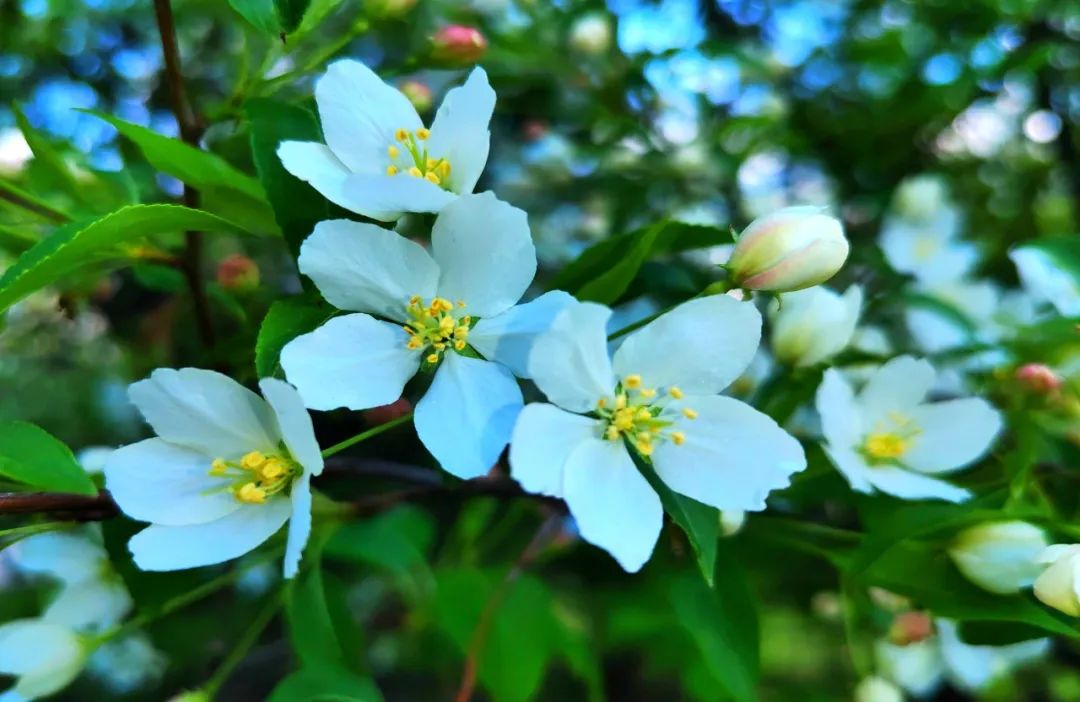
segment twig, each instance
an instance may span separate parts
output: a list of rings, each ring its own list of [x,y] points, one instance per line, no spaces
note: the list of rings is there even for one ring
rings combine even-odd
[[[0,180],[0,198],[25,210],[44,218],[49,219],[57,223],[67,222],[71,217],[59,210],[11,184]]]
[[[461,683],[453,702],[470,702],[475,689],[479,658],[483,651],[495,613],[515,581],[534,560],[551,538],[557,534],[563,517],[562,513],[553,513],[545,520],[511,567],[504,578],[487,600],[472,635],[464,664]]]
[[[0,493],[0,515],[47,513],[61,520],[82,521],[99,521],[109,519],[119,514],[119,510],[108,491],[101,491],[95,496],[58,493]]]
[[[182,140],[198,149],[203,130],[188,100],[182,75],[179,51],[170,0],[154,0],[155,13],[161,41],[166,79],[172,108]],[[192,297],[193,307],[200,336],[205,347],[214,347],[215,337],[202,270],[202,232],[186,231],[185,236],[185,250],[183,266],[186,281]],[[184,182],[183,199],[185,205],[191,208],[199,208],[199,192],[193,187]]]

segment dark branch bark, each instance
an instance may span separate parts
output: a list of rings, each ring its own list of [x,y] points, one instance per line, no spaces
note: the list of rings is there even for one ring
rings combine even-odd
[[[99,521],[109,519],[119,514],[119,509],[107,491],[103,491],[94,496],[88,496],[58,493],[0,493],[0,516],[22,514],[48,514],[57,519],[75,521]]]
[[[181,69],[181,62],[170,0],[153,0],[163,53],[165,76],[172,108],[182,140],[192,146],[198,148],[203,129],[188,100]],[[192,299],[194,313],[202,342],[208,349],[214,345],[215,337],[202,268],[202,232],[188,231],[185,235],[185,251],[183,261],[183,271]],[[185,182],[183,193],[184,205],[198,209],[200,199],[198,191]]]

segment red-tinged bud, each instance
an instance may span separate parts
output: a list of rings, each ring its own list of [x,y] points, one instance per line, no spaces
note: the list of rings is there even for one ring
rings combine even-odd
[[[924,612],[908,611],[895,616],[889,632],[889,640],[893,643],[902,646],[920,642],[932,636],[934,632],[933,622],[929,614]]]
[[[1045,365],[1037,363],[1028,363],[1018,368],[1015,373],[1016,380],[1029,391],[1038,394],[1047,395],[1057,392],[1062,384],[1062,380],[1052,369]]]
[[[257,288],[260,283],[260,272],[256,263],[248,257],[242,254],[233,254],[221,261],[218,266],[216,274],[217,281],[223,289],[238,293],[249,292]]]
[[[371,426],[378,426],[399,418],[413,411],[413,404],[407,399],[402,397],[392,403],[365,410],[362,413],[363,418],[366,423]]]
[[[472,64],[478,61],[486,52],[488,44],[486,38],[478,29],[462,25],[447,25],[438,30],[432,38],[431,45],[431,54],[433,59],[443,64],[458,66]]]
[[[427,112],[432,107],[433,101],[433,97],[431,89],[423,82],[416,80],[408,80],[401,85],[399,89],[408,99],[417,111],[421,113]]]

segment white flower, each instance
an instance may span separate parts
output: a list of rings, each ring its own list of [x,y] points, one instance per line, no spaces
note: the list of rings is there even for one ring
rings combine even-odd
[[[1023,286],[1034,298],[1052,304],[1061,316],[1071,317],[1080,316],[1080,282],[1075,275],[1066,270],[1047,252],[1040,248],[1030,247],[1013,249],[1008,255],[1016,266]]]
[[[1034,593],[1037,598],[1048,606],[1072,616],[1080,616],[1080,544],[1057,544],[1047,547],[1037,558],[1037,562],[1047,567],[1034,582]]]
[[[159,436],[121,448],[111,455],[105,468],[106,485],[122,511],[133,519],[151,522],[151,526],[135,535],[128,544],[137,565],[144,570],[175,570],[214,564],[233,559],[253,550],[289,522],[284,568],[286,577],[294,576],[311,527],[310,477],[321,474],[323,463],[310,418],[294,388],[274,378],[259,382],[265,400],[220,373],[189,368],[180,370],[160,369],[129,388],[130,398]]]
[[[0,694],[0,702],[22,702],[48,696],[67,686],[80,672],[85,664],[88,652],[79,636],[68,627],[38,619],[22,619],[0,625],[0,674],[16,676],[17,680],[12,688]]]
[[[796,366],[812,366],[827,360],[847,347],[853,336],[862,304],[863,294],[860,286],[850,286],[842,296],[824,287],[818,286],[800,291],[784,294],[771,313],[771,342],[774,355],[781,362]]]
[[[898,645],[885,641],[879,641],[876,648],[877,660],[883,676],[891,680],[913,696],[922,697],[930,695],[946,680],[959,689],[971,693],[980,691],[996,679],[1016,668],[1041,657],[1049,650],[1050,639],[1037,639],[1004,646],[970,645],[961,640],[954,622],[938,618],[935,622],[937,635],[912,644]]]
[[[584,15],[575,20],[570,29],[568,41],[571,48],[582,54],[594,56],[602,54],[609,50],[612,42],[612,30],[610,22],[605,13],[596,12]]]
[[[662,527],[662,508],[658,495],[635,465],[631,451],[651,462],[660,480],[673,490],[721,510],[763,510],[768,492],[789,485],[790,476],[807,465],[800,443],[780,429],[772,419],[741,402],[717,395],[750,364],[760,337],[760,316],[753,306],[723,295],[700,298],[681,305],[628,336],[611,358],[608,353],[605,326],[612,312],[599,304],[570,304],[535,343],[528,365],[535,383],[553,404],[533,403],[524,408],[514,431],[510,452],[511,475],[528,491],[564,498],[584,540],[607,550],[626,571],[636,571],[649,559]]]
[[[289,380],[295,384],[308,407],[322,411],[342,407],[358,410],[389,404],[400,397],[407,381],[421,368],[439,367],[425,396],[417,403],[414,421],[420,439],[445,469],[463,479],[487,474],[506,445],[524,400],[514,376],[529,377],[526,363],[532,339],[571,298],[565,292],[548,293],[527,304],[514,306],[534,278],[537,263],[525,213],[485,193],[463,196],[445,208],[433,224],[432,253],[393,232],[372,225],[340,220],[321,222],[302,246],[298,264],[332,305],[355,313],[333,318],[313,332],[295,338],[281,352],[281,364]]]
[[[993,342],[1001,333],[994,320],[1001,297],[1001,290],[990,281],[955,280],[914,286],[914,291],[930,299],[930,303],[918,301],[908,305],[905,311],[906,326],[920,349],[928,353],[937,353],[965,346],[980,341]],[[944,303],[945,307],[934,306],[933,301]]]
[[[958,503],[969,497],[969,492],[931,476],[953,472],[977,460],[990,446],[1001,427],[1000,414],[981,398],[968,398],[925,404],[924,398],[934,382],[936,372],[928,362],[902,355],[882,365],[869,379],[858,396],[837,369],[828,369],[817,393],[816,406],[821,417],[826,453],[855,491],[870,493],[876,490],[904,499],[940,499]]]
[[[287,171],[307,182],[331,201],[347,209],[378,220],[391,221],[408,212],[438,212],[459,195],[471,193],[486,164],[489,150],[489,125],[496,99],[483,69],[475,68],[464,85],[448,92],[429,130],[425,128],[413,105],[403,93],[385,83],[364,64],[350,59],[333,62],[316,84],[315,97],[326,143],[286,141],[279,146],[278,155]]]
[[[881,677],[871,676],[863,679],[855,689],[855,702],[904,702],[903,693],[891,682]]]
[[[934,218],[927,221],[915,221],[890,216],[884,223],[879,242],[889,264],[897,271],[913,275],[918,280],[925,283],[938,283],[960,279],[970,272],[978,260],[978,249],[972,244],[954,239],[958,226],[958,214],[950,207],[945,207]]]
[[[1035,559],[1049,546],[1045,533],[1034,525],[1021,521],[983,524],[966,529],[960,533],[949,548],[949,554],[957,567],[967,578],[984,589],[999,594],[1015,593],[1031,585],[1043,569]]]
[[[921,174],[904,180],[897,189],[893,198],[893,206],[898,214],[906,219],[917,222],[929,222],[941,216],[943,211],[955,212],[950,200],[946,182],[941,176],[930,174]]]
[[[87,671],[99,678],[110,691],[118,695],[127,695],[151,684],[162,676],[168,663],[167,658],[155,648],[147,636],[141,632],[136,633],[106,642],[91,654],[87,666]]]
[[[62,583],[59,592],[51,601],[42,616],[42,620],[80,631],[101,631],[116,625],[131,609],[132,599],[121,579],[112,571],[107,552],[87,532],[55,531],[31,536],[18,542],[6,550],[18,568],[24,572],[50,577]]]
[[[832,277],[843,265],[849,253],[849,245],[844,235],[841,223],[818,207],[803,206],[785,208],[756,219],[740,234],[726,267],[736,285],[748,289],[781,292],[800,290],[820,284]]]

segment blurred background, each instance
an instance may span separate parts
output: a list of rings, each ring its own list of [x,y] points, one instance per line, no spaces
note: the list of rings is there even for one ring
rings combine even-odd
[[[1041,235],[1078,231],[1080,181],[1080,3],[1067,0],[631,0],[542,2],[538,0],[316,0],[299,30],[284,41],[257,31],[221,0],[176,0],[174,6],[188,94],[204,128],[202,143],[243,171],[253,173],[243,106],[251,98],[268,97],[311,106],[312,83],[333,57],[358,57],[403,90],[426,117],[474,62],[486,68],[498,95],[489,165],[480,185],[528,212],[545,276],[601,239],[665,218],[740,229],[757,216],[788,204],[822,205],[842,217],[853,245],[846,281],[873,282],[879,294],[901,284],[874,244],[905,180],[930,173],[960,215],[963,235],[980,248],[979,276],[1009,287],[1017,283],[1006,249]],[[111,124],[83,110],[99,111],[176,137],[152,6],[133,0],[0,0],[0,176],[64,211],[104,212],[125,201],[175,201],[182,195],[180,182],[156,172]],[[130,441],[145,431],[123,396],[126,384],[156,365],[182,365],[196,353],[173,271],[154,263],[152,252],[131,252],[146,259],[134,267],[71,278],[62,289],[37,294],[14,308],[0,337],[0,417],[34,421],[74,447]],[[763,694],[769,700],[846,700],[853,685],[830,572],[816,560],[761,561],[750,567],[769,606],[762,608]],[[609,700],[710,699],[709,671],[643,607],[618,601],[618,590],[607,590],[613,611],[602,672]],[[291,260],[277,241],[216,238],[208,242],[207,269],[218,322],[227,332],[219,355],[250,379],[253,337],[270,299],[300,287]],[[367,621],[374,668],[388,671],[387,699],[426,699],[409,681],[433,647],[401,635],[426,631],[427,622],[407,608],[375,608],[383,584],[373,579],[352,591],[349,602]],[[1044,668],[981,693],[985,699],[1080,700],[1080,670],[1068,655]],[[628,295],[629,314],[693,294],[712,278],[706,270],[662,261],[646,265],[647,296]],[[4,265],[53,224],[0,200],[0,262]],[[140,685],[139,699],[158,699],[206,665],[195,654],[155,672],[162,686]],[[69,166],[76,188],[58,187],[55,171],[33,155],[19,123],[30,124]],[[173,647],[217,646],[210,624],[187,629]],[[566,670],[542,699],[587,699]],[[242,676],[235,699],[262,699],[257,676]],[[88,683],[62,699],[99,699],[100,688]],[[270,650],[268,664],[279,665],[282,653]],[[968,699],[946,690],[935,699]],[[699,251],[701,266],[719,261]]]

